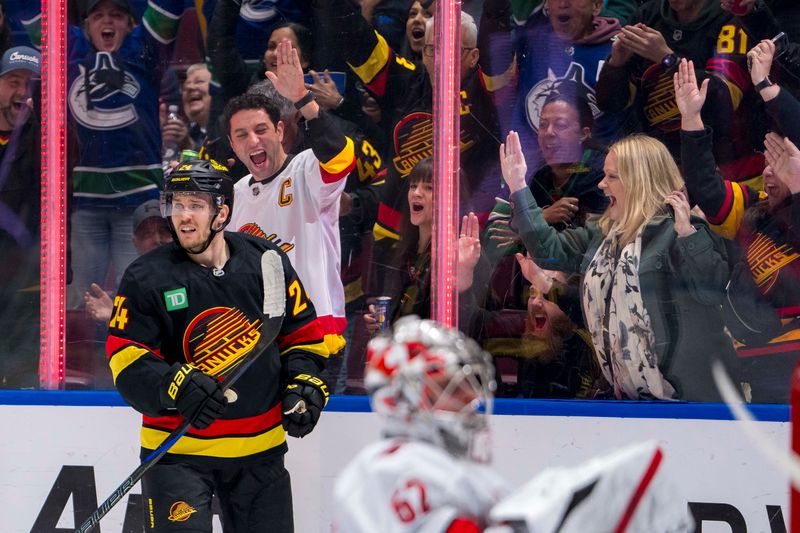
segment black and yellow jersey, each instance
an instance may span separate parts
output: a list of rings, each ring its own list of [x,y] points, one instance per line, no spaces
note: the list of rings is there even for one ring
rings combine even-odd
[[[189,463],[253,460],[287,451],[280,407],[282,391],[287,378],[302,373],[319,375],[329,354],[312,303],[286,255],[274,244],[258,237],[227,232],[223,235],[230,249],[230,258],[222,269],[206,268],[194,262],[175,243],[163,246],[139,258],[126,270],[115,299],[106,348],[115,385],[124,399],[144,415],[141,435],[142,457],[157,448],[182,419],[175,411],[167,411],[161,406],[160,394],[164,378],[173,363],[189,363],[211,376],[221,376],[255,346],[259,340],[264,296],[261,255],[274,249],[282,259],[286,291],[285,317],[278,337],[232,387],[227,408],[222,418],[202,430],[191,428],[171,449],[169,454]]]

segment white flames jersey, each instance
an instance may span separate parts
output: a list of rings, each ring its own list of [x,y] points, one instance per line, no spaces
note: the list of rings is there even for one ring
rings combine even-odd
[[[387,439],[370,445],[360,452],[342,472],[336,482],[334,492],[335,517],[333,530],[337,533],[408,533],[413,532],[444,533],[455,519],[467,517],[480,524],[486,524],[490,510],[507,492],[505,484],[488,466],[455,458],[439,448],[424,442]]]
[[[290,156],[281,171],[269,181],[257,182],[249,174],[235,184],[234,210],[228,230],[257,235],[272,241],[286,252],[312,302],[325,333],[325,340],[331,354],[337,353],[345,345],[341,334],[346,327],[344,293],[340,272],[339,202],[349,171],[334,173],[327,171],[314,155],[311,149],[294,156]]]

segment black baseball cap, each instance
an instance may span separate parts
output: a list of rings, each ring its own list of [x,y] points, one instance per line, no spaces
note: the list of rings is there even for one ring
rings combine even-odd
[[[102,0],[87,0],[86,5],[84,12],[84,18],[86,18],[97,6]],[[125,10],[129,14],[133,15],[133,11],[128,1],[126,0],[111,0],[115,5]]]

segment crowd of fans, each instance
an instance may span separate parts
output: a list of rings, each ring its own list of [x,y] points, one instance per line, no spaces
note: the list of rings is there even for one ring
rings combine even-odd
[[[721,359],[753,402],[786,403],[790,376],[800,350],[800,209],[800,3],[789,0],[485,0],[463,3],[460,58],[460,213],[463,218],[458,247],[459,327],[494,357],[501,396],[520,397],[715,401],[719,398],[709,372],[712,360]],[[386,323],[408,314],[430,317],[433,216],[433,70],[437,49],[433,3],[407,0],[287,0],[239,2],[232,0],[83,0],[71,9],[68,49],[69,271],[67,302],[71,321],[91,330],[88,342],[98,360],[119,277],[135,257],[169,238],[151,217],[169,165],[187,150],[229,165],[239,193],[264,207],[257,222],[229,228],[270,238],[287,251],[307,288],[334,276],[323,315],[331,317],[328,343],[332,357],[327,379],[336,393],[362,393],[366,343],[384,324],[374,298],[389,295]],[[2,291],[8,303],[0,316],[4,330],[1,387],[35,387],[38,314],[39,170],[31,135],[38,139],[38,71],[27,70],[26,91],[8,92],[5,55],[0,78],[0,239],[6,263]],[[285,231],[296,226],[278,206],[291,205],[308,170],[285,172],[311,147],[325,182],[304,192],[317,200],[302,223],[321,225],[319,243]],[[22,1],[6,1],[0,31],[2,51],[39,49],[39,11]],[[294,50],[327,129],[323,132],[289,98],[280,67]],[[242,111],[264,112],[266,128],[235,117]],[[259,192],[275,178],[277,206]],[[313,260],[331,247],[341,250],[337,258]],[[139,232],[153,232],[146,244]]]

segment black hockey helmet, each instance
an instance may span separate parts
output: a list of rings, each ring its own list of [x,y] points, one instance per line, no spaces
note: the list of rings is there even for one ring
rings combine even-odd
[[[234,192],[234,184],[227,167],[211,159],[190,159],[179,163],[167,176],[161,198],[161,206],[162,214],[167,220],[176,242],[178,242],[171,218],[173,194],[182,192],[210,194],[215,211],[212,221],[218,215],[223,205],[228,205],[229,213],[225,222],[218,228],[212,228],[207,246],[215,234],[223,230],[228,223],[233,210]]]

